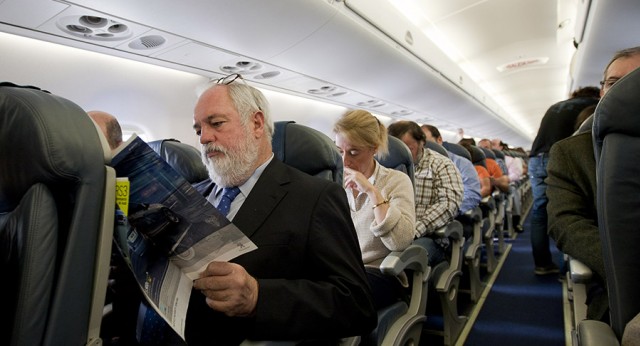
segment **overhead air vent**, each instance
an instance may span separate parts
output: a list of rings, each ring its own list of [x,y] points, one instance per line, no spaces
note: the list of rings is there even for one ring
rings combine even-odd
[[[58,28],[68,34],[86,39],[100,41],[117,41],[131,38],[132,32],[127,25],[104,17],[84,15],[78,16],[68,16],[60,18],[56,24]]]
[[[417,122],[419,124],[427,124],[433,121],[434,121],[434,119],[430,117],[421,117],[423,118],[416,119],[415,122]]]
[[[386,103],[382,101],[378,100],[367,100],[369,101],[358,102],[357,105],[361,107],[376,108],[381,107],[386,105]]]
[[[268,79],[276,77],[280,75],[281,74],[280,71],[270,71],[268,72],[262,73],[255,76],[254,79]]]
[[[139,50],[153,49],[161,46],[167,41],[164,37],[157,35],[148,35],[150,36],[145,36],[138,38],[134,40],[128,44],[129,48]]]
[[[395,111],[391,112],[391,115],[394,116],[405,116],[413,114],[414,112],[410,110],[402,109],[403,110]]]
[[[257,73],[263,70],[264,66],[257,62],[255,62],[244,60],[238,61],[232,65],[224,65],[220,67],[220,71],[221,70],[227,73],[252,74]]]
[[[324,96],[329,98],[342,96],[348,94],[348,92],[337,87],[328,85],[326,85],[319,88],[311,89],[307,90],[307,93],[317,96]]]

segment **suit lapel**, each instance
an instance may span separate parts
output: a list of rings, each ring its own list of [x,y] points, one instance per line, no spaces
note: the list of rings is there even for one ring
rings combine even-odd
[[[266,220],[273,210],[287,193],[287,189],[283,187],[291,182],[285,166],[282,162],[274,158],[261,175],[254,187],[234,218],[233,222],[247,237],[251,237],[255,232]]]

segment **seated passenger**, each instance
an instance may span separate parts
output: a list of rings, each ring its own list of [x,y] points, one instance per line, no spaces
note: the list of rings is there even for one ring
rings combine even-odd
[[[392,251],[402,251],[411,244],[414,238],[415,217],[413,184],[406,173],[380,165],[373,156],[377,154],[380,158],[388,154],[388,137],[386,128],[369,112],[362,110],[356,110],[348,112],[334,124],[335,142],[344,162],[344,185],[351,210],[351,216],[355,226],[368,278],[373,292],[374,302],[378,310],[408,296],[405,291],[407,277],[396,278],[382,273],[378,268],[385,257]]]
[[[462,214],[478,206],[482,198],[481,193],[481,186],[478,174],[473,165],[469,160],[453,153],[449,151],[447,151],[448,156],[455,165],[461,175],[464,189],[464,194],[462,203],[460,207],[459,213]],[[425,124],[420,127],[425,134],[426,140],[435,142],[441,145],[443,144],[443,139],[438,129],[434,126]]]
[[[428,244],[429,263],[432,267],[444,260],[445,256],[445,250],[449,243],[448,239],[431,237],[436,230],[448,224],[458,213],[459,208],[462,202],[464,191],[460,174],[451,160],[424,147],[426,142],[426,136],[418,124],[411,121],[398,121],[390,125],[388,129],[389,134],[402,140],[409,148],[412,154],[415,166],[415,212],[416,216],[415,237],[421,237],[425,236],[432,241]]]
[[[509,177],[503,173],[503,169],[496,159],[486,157],[486,168],[490,175],[490,179],[491,185],[493,190],[497,190],[503,192],[509,192]],[[488,139],[484,139],[478,142],[478,147],[487,149],[491,151],[491,143]],[[506,165],[504,169],[506,171]]]
[[[202,158],[212,179],[196,186],[214,206],[223,198],[223,188],[239,187],[239,194],[230,203],[227,216],[258,248],[226,262],[212,261],[194,282],[185,324],[185,336],[187,345],[236,345],[247,339],[327,342],[345,337],[369,334],[377,324],[377,318],[345,192],[339,184],[309,175],[291,167],[274,158],[271,142],[274,128],[267,101],[259,90],[246,84],[239,75],[232,75],[219,80],[203,92],[194,109],[193,127],[202,145]],[[157,344],[184,344],[175,333],[165,329],[163,341],[152,341]]]
[[[486,139],[481,139],[478,143],[478,147],[493,150],[493,146],[492,142],[488,139],[484,138]],[[495,160],[498,164],[499,167],[504,175],[508,175],[508,173],[506,163],[502,158],[496,157]]]
[[[608,321],[608,301],[606,289],[606,278],[599,231],[596,203],[596,165],[591,130],[558,141],[551,147],[547,169],[548,173],[547,184],[549,234],[555,241],[558,248],[564,253],[580,261],[593,271],[593,279],[587,294],[587,318]],[[603,96],[616,81],[640,66],[640,46],[618,51],[606,67],[600,96]]]
[[[491,176],[486,167],[478,163],[482,159],[478,157],[478,153],[473,150],[472,146],[469,142],[460,140],[459,144],[462,145],[470,153],[474,167],[476,170],[480,183],[481,188],[480,190],[482,198],[490,196],[493,190],[493,187],[490,180]]]
[[[515,231],[521,234],[524,230],[521,221],[522,207],[520,190],[516,186],[510,185],[510,191],[513,195],[512,222]],[[523,160],[519,157],[514,157],[509,155],[505,155],[505,161],[510,182],[519,182],[524,175],[524,169]],[[509,147],[499,139],[493,139],[491,142],[493,150],[499,150],[503,152]]]
[[[94,120],[94,121],[100,128],[105,135],[106,138],[111,150],[115,149],[123,142],[122,133],[121,127],[116,117],[108,113],[101,111],[90,111],[86,113]]]

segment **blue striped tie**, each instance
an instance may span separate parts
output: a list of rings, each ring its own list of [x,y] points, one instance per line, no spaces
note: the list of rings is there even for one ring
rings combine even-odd
[[[231,203],[236,197],[239,194],[240,190],[238,187],[233,187],[229,188],[223,188],[223,194],[221,199],[216,207],[224,216],[227,216],[230,210]]]

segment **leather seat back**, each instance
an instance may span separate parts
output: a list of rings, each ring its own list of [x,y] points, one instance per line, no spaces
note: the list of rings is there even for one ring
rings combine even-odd
[[[611,325],[619,340],[627,323],[640,312],[640,301],[637,296],[640,291],[640,264],[638,254],[640,239],[637,223],[640,218],[640,164],[640,97],[640,69],[636,69],[615,83],[599,102],[595,112],[593,124],[593,133],[597,171],[597,205],[600,234],[609,298]]]
[[[166,139],[148,142],[149,146],[155,151],[191,184],[195,184],[207,179],[209,177],[207,169],[202,160],[200,150],[190,145],[186,144],[174,139]]]
[[[105,159],[110,159],[103,147],[106,141],[89,117],[80,107],[70,101],[33,87],[20,87],[3,82],[0,86],[0,215],[0,230],[4,265],[11,278],[5,277],[1,310],[9,324],[4,324],[1,344],[20,345],[76,345],[87,344],[89,339],[98,337],[102,309],[105,297],[115,202],[115,174],[112,168],[105,166]]]
[[[321,132],[310,127],[296,123],[292,121],[279,121],[274,123],[274,133],[272,141],[273,150],[275,157],[287,164],[313,176],[318,176],[338,183],[342,185],[343,169],[343,165],[341,157],[336,146],[328,136]]]

